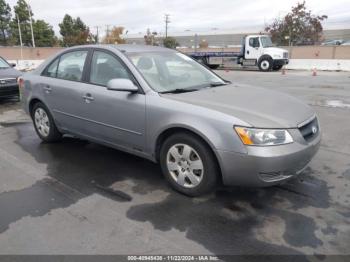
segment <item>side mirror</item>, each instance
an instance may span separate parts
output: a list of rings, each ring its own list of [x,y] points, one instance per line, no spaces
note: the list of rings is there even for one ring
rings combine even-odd
[[[10,63],[11,68],[12,67],[16,67],[16,63]]]
[[[107,88],[108,90],[119,91],[129,92],[134,93],[139,91],[138,87],[134,85],[134,84],[131,80],[127,79],[111,79],[107,84]]]

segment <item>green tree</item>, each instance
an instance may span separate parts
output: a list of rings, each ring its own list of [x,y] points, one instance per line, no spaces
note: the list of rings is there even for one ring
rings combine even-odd
[[[266,26],[265,31],[270,33],[273,41],[280,45],[292,45],[313,44],[317,43],[321,40],[323,28],[322,25],[322,21],[328,18],[326,15],[313,15],[310,10],[307,10],[305,1],[297,4],[285,17],[281,18],[276,18],[270,25]]]
[[[167,37],[163,39],[163,43],[164,47],[165,47],[169,48],[174,49],[179,45],[176,40],[175,38],[171,37]]]
[[[32,40],[30,26],[30,19],[29,12],[33,17],[33,14],[31,10],[29,11],[27,4],[24,0],[18,0],[16,5],[14,7],[14,12],[15,14],[12,21],[10,25],[11,27],[11,35],[12,41],[13,43],[18,45],[20,44],[18,26],[17,17],[18,17],[21,29],[21,32],[23,45],[31,46],[32,44]]]
[[[7,45],[10,35],[10,31],[11,13],[11,9],[9,5],[4,0],[0,0],[0,41],[1,45]]]
[[[10,24],[11,32],[11,43],[16,45],[20,45],[20,41],[18,23],[18,19],[20,25],[22,40],[23,45],[28,46],[32,46],[32,38],[30,24],[30,20],[32,16],[33,18],[33,12],[24,0],[18,0],[16,5],[14,7],[14,12],[15,14]],[[36,21],[32,18],[32,22],[34,38],[36,46],[42,47],[45,46],[53,46],[57,41],[52,26],[47,23],[43,20],[38,20]]]
[[[62,41],[62,45],[65,46],[83,45],[86,44],[94,38],[90,33],[89,27],[85,25],[85,23],[78,17],[75,19],[70,16],[71,15],[66,14],[63,19],[63,20],[59,25],[60,29],[60,33],[63,37]]]
[[[53,29],[51,25],[47,23],[43,20],[36,20],[33,24],[33,29],[35,38],[35,42],[36,46],[41,47],[48,47],[55,46],[57,42],[57,38],[56,37]]]

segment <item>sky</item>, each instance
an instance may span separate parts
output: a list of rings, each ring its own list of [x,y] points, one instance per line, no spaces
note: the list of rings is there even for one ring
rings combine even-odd
[[[96,32],[98,26],[101,33],[105,32],[107,25],[125,27],[129,34],[145,34],[147,28],[164,34],[164,14],[170,14],[169,33],[193,32],[208,31],[212,30],[219,31],[255,32],[263,29],[265,24],[271,22],[274,18],[285,15],[299,0],[199,0],[53,0],[27,0],[33,11],[35,19],[44,19],[52,25],[57,34],[59,33],[59,24],[66,13],[74,17],[79,16],[90,28],[92,32]],[[330,17],[324,24],[325,29],[350,29],[350,0],[306,0],[307,7],[315,14],[325,14]],[[7,0],[12,7],[18,0]]]

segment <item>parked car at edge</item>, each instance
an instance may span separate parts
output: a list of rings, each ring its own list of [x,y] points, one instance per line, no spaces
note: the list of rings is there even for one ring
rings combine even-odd
[[[18,85],[17,81],[18,77],[22,75],[22,73],[14,68],[17,64],[11,64],[7,62],[4,58],[0,57],[0,98],[20,97],[19,96],[19,92]]]
[[[266,186],[278,184],[294,177],[302,172],[316,153],[320,145],[321,133],[316,115],[313,109],[304,103],[288,95],[256,87],[241,86],[223,79],[193,59],[174,50],[149,46],[125,45],[109,46],[83,46],[66,49],[55,57],[42,64],[38,69],[23,76],[20,82],[20,88],[23,93],[25,109],[32,118],[36,132],[43,141],[50,142],[59,140],[63,134],[69,134],[134,154],[159,163],[164,175],[174,189],[187,195],[196,196],[212,191],[220,181],[225,185]]]
[[[339,40],[329,40],[322,43],[321,45],[327,45],[325,46],[332,45],[340,45],[345,41],[341,39],[337,39]]]
[[[350,44],[350,40],[348,40],[344,42],[340,45],[345,46],[349,46]]]

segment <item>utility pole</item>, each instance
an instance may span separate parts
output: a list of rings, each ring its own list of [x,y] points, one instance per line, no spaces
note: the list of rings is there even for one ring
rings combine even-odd
[[[194,37],[194,49],[196,53],[197,51],[197,47],[199,38],[198,40],[198,34],[196,33]]]
[[[95,29],[96,27],[96,42],[98,45],[100,41],[99,36],[99,30],[100,26],[96,26]]]
[[[168,26],[170,22],[171,24],[170,19],[170,15],[169,14],[165,14],[165,38],[169,37],[168,36]]]
[[[16,15],[18,24],[19,38],[20,40],[21,60],[23,60],[23,47],[22,38],[20,24],[19,18],[17,13]]]
[[[106,25],[106,36],[107,44],[109,44],[109,29],[110,25]]]
[[[35,48],[35,43],[33,29],[32,20],[31,9],[27,2],[25,0],[25,2],[27,6],[29,17],[30,21],[30,25],[32,38],[32,47]]]

